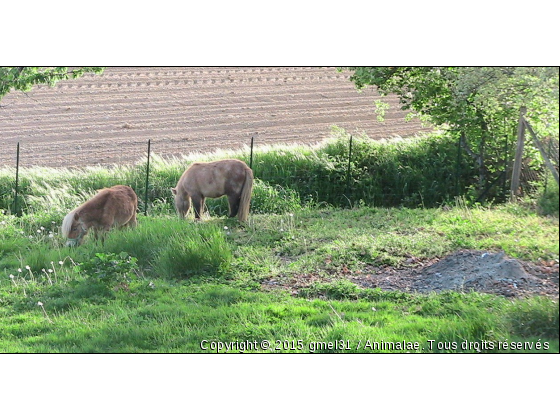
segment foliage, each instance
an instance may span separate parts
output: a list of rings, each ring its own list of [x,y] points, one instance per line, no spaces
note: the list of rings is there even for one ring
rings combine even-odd
[[[510,160],[513,155],[513,145],[521,107],[527,108],[527,118],[541,137],[550,136],[557,137],[559,126],[559,67],[348,67],[353,73],[350,78],[359,89],[369,85],[376,86],[381,95],[394,94],[399,96],[403,109],[424,117],[434,124],[447,127],[463,139],[461,143],[466,154],[479,166],[479,192],[487,188],[492,180],[503,167],[503,160]],[[528,154],[534,148],[528,143]]]
[[[138,278],[135,272],[138,268],[136,258],[129,255],[125,251],[119,254],[109,253],[96,253],[94,257],[74,267],[77,272],[87,277],[98,281],[106,285],[114,285],[122,282],[126,282]]]
[[[53,87],[58,81],[78,78],[87,73],[92,73],[99,74],[103,72],[104,67],[77,67],[69,69],[68,67],[0,67],[0,99],[7,94],[13,89],[23,91],[30,91],[34,85],[42,84],[46,84]]]
[[[545,178],[544,185],[541,186],[537,195],[537,207],[540,214],[545,215],[550,215],[559,218],[559,185],[555,181],[552,176],[547,176],[549,177]]]

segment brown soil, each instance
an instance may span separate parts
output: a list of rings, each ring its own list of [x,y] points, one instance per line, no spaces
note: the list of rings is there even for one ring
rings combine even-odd
[[[377,121],[374,111],[374,100],[380,98],[372,87],[359,92],[349,80],[350,72],[339,73],[335,68],[299,67],[108,67],[102,75],[87,75],[82,78],[58,83],[55,87],[37,86],[27,93],[11,92],[0,101],[0,166],[15,166],[16,144],[20,141],[22,166],[76,167],[95,164],[132,163],[146,155],[148,139],[152,140],[152,152],[164,157],[199,152],[203,153],[223,149],[236,149],[249,145],[253,136],[256,145],[287,143],[311,144],[319,142],[330,134],[331,126],[336,125],[354,134],[365,132],[373,139],[410,136],[425,130],[418,121],[406,122],[396,97],[391,98],[392,107],[383,123]]]

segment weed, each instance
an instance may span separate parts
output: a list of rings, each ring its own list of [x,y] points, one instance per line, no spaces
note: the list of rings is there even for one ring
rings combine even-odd
[[[95,280],[109,287],[117,285],[123,282],[128,282],[137,278],[136,271],[138,270],[137,259],[129,255],[125,251],[119,254],[109,253],[96,253],[94,258],[79,264],[75,267],[76,271],[90,279]]]

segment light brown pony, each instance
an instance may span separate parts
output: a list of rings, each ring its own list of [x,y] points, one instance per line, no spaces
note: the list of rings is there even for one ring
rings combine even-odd
[[[61,230],[62,235],[67,238],[66,246],[71,246],[80,245],[89,229],[92,229],[95,239],[103,239],[105,233],[115,227],[133,227],[137,226],[136,213],[138,200],[136,195],[132,188],[122,185],[117,185],[112,187],[99,190],[97,194],[89,200],[66,215],[62,223]]]
[[[229,208],[229,217],[238,217],[239,221],[245,222],[248,216],[253,185],[253,172],[244,162],[234,159],[227,159],[205,163],[193,163],[182,175],[176,187],[171,189],[174,196],[176,210],[181,218],[185,217],[189,209],[192,200],[194,211],[195,219],[199,220],[204,207],[205,198],[216,198],[226,195],[228,200]]]

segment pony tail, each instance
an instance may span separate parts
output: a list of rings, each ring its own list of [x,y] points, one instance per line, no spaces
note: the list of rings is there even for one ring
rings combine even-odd
[[[64,217],[61,227],[61,233],[63,237],[68,237],[69,234],[71,229],[74,217],[76,210],[73,210]]]
[[[253,173],[251,169],[247,167],[245,171],[245,181],[241,192],[239,208],[238,213],[238,217],[239,221],[244,222],[247,220],[250,207],[251,198],[253,185]]]

